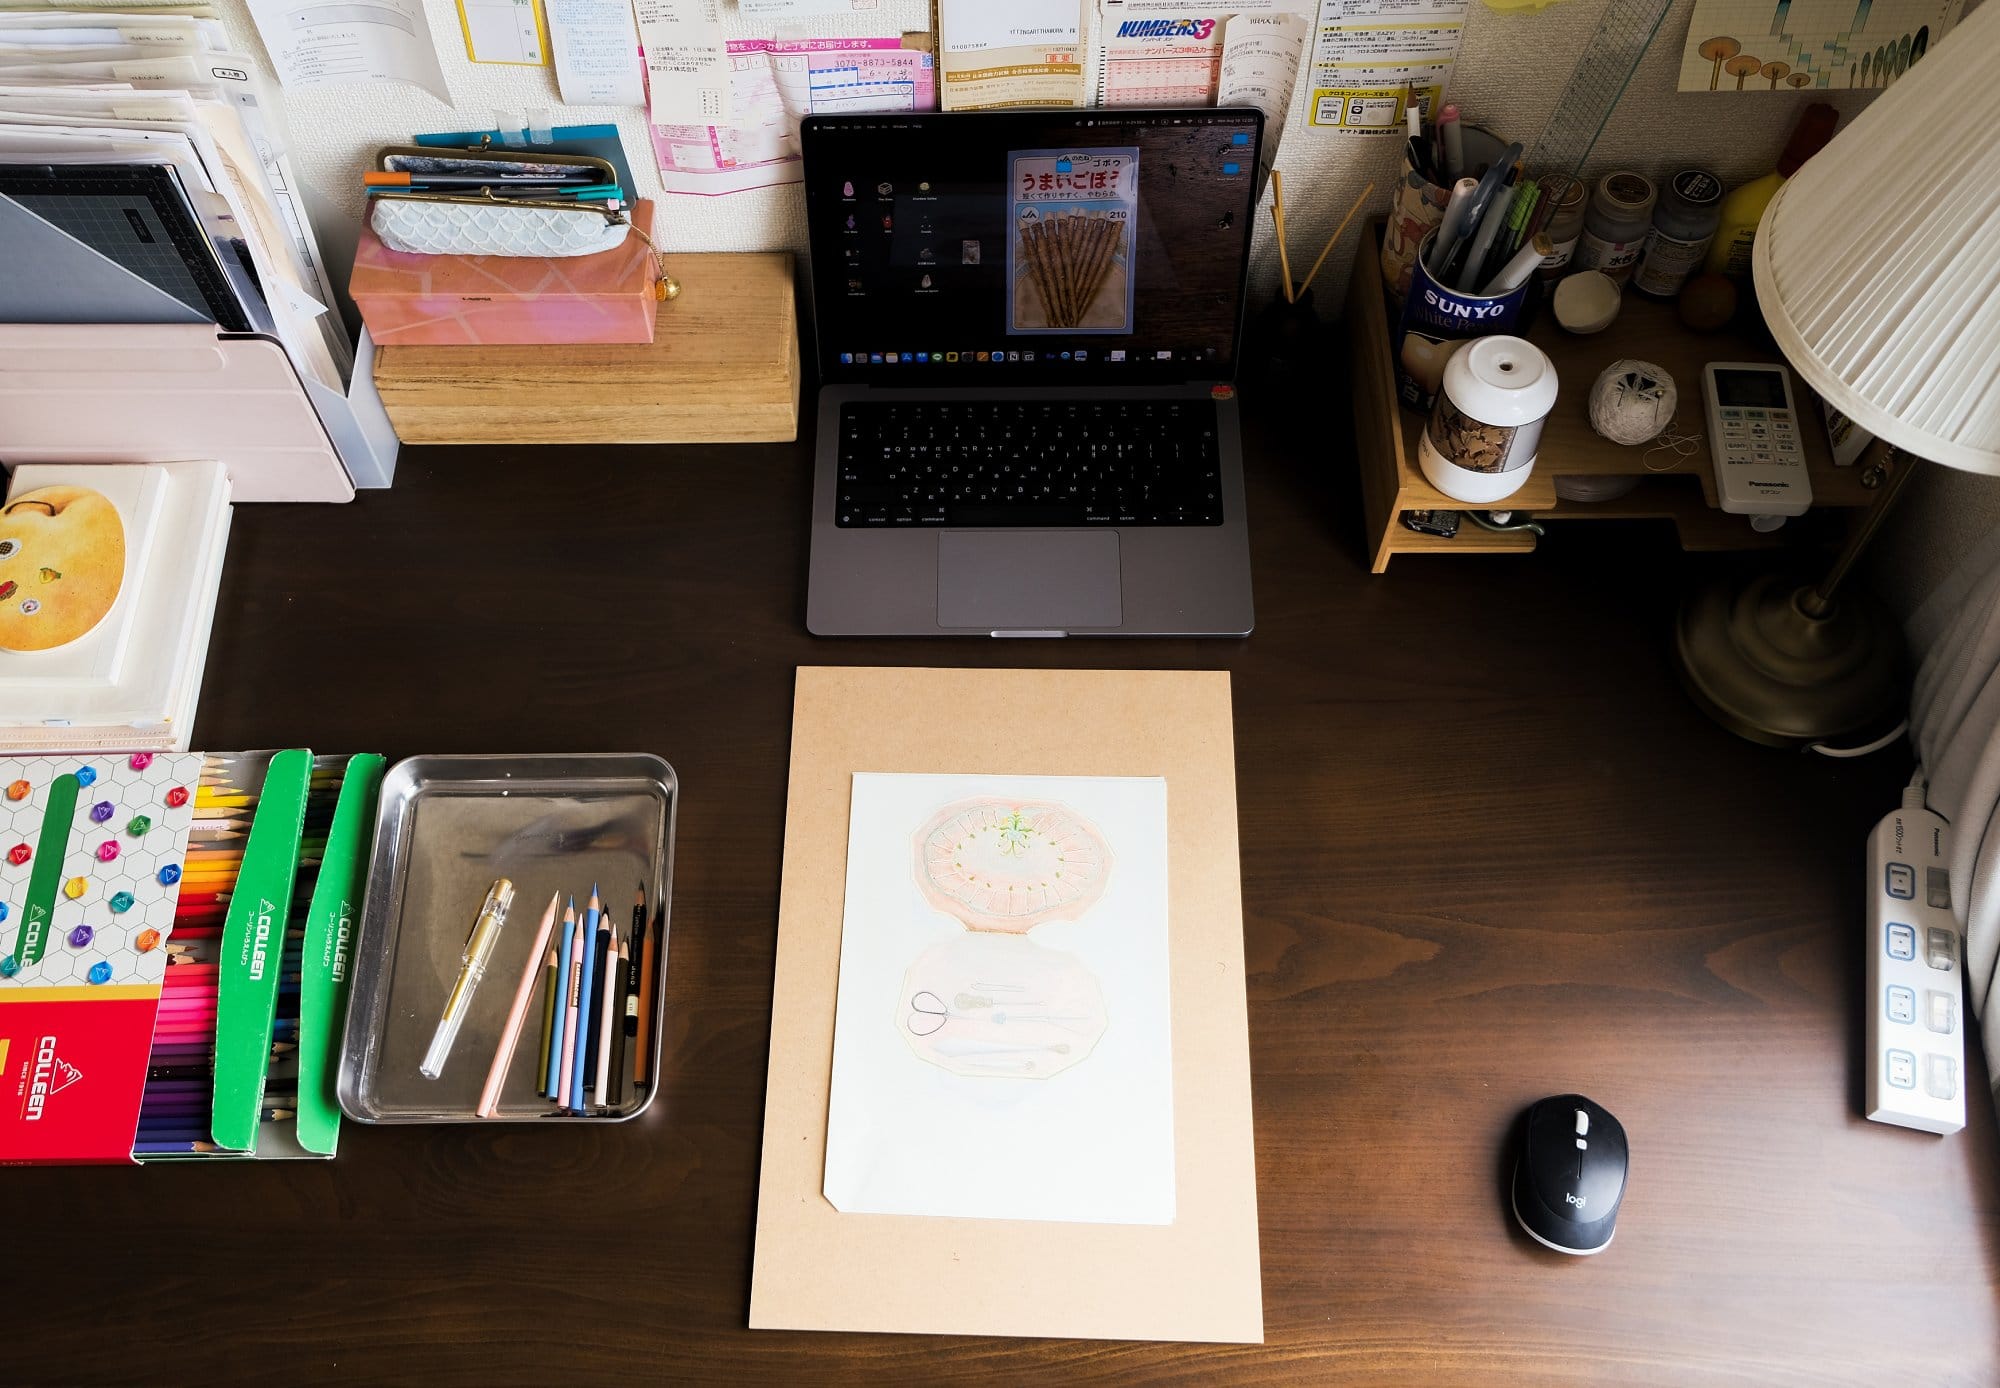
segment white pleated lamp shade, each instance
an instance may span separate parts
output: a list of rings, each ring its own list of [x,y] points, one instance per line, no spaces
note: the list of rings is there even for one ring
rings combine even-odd
[[[1788,362],[1823,398],[1878,438],[1918,457],[1968,471],[2000,475],[2000,0],[1988,0],[1900,76],[1781,189],[1764,213],[1753,250],[1754,279],[1762,312]]]

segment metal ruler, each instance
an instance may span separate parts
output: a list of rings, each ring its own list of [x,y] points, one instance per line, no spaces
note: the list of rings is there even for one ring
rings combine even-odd
[[[1561,98],[1525,161],[1530,176],[1579,173],[1671,7],[1672,0],[1610,0],[1593,36],[1586,44]]]

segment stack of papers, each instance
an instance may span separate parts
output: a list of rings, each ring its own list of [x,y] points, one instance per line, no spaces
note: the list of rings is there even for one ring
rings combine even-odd
[[[228,331],[262,333],[279,341],[301,380],[343,398],[353,367],[353,350],[338,315],[308,220],[291,191],[296,186],[258,58],[227,50],[224,28],[211,7],[198,3],[142,13],[112,13],[103,8],[24,8],[24,0],[0,1],[0,241],[26,247],[20,260],[0,265],[0,322],[213,322]]]
[[[62,487],[91,488],[113,504],[123,527],[124,578],[109,612],[81,638],[47,650],[0,650],[0,751],[186,750],[199,696],[232,513],[227,472],[218,461],[145,465],[23,465],[15,469],[1,521],[30,493]],[[51,565],[71,562],[34,548],[50,542],[48,527],[22,528],[0,563],[0,620],[17,613],[43,582],[60,582],[67,576]]]

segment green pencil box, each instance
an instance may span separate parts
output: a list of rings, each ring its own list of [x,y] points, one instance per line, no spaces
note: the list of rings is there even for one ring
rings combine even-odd
[[[149,1160],[327,1158],[336,1150],[340,1115],[334,1092],[340,1028],[351,978],[351,953],[384,759],[377,754],[315,758],[305,748],[269,753],[210,754],[203,780],[236,792],[235,801],[254,801],[221,935],[218,965],[209,1143],[192,1152],[152,1156]],[[288,1016],[278,1037],[280,999],[296,995],[296,1022]]]

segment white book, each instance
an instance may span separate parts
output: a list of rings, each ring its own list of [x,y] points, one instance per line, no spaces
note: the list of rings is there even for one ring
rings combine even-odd
[[[147,573],[165,491],[173,480],[168,472],[149,465],[23,465],[16,469],[7,499],[10,507],[30,491],[57,485],[89,487],[110,500],[122,522],[125,564],[119,594],[110,612],[85,637],[47,651],[0,651],[0,689],[63,688],[107,688],[119,679],[130,640],[137,595]],[[5,512],[0,512],[0,539],[6,538]]]
[[[219,548],[227,542],[230,484],[220,462],[186,462],[154,465],[170,474],[145,572],[138,581],[131,610],[131,633],[119,676],[109,687],[19,688],[0,675],[0,705],[11,728],[37,723],[46,729],[123,727],[155,731],[191,718],[194,692],[188,692],[189,672],[201,668],[220,575]]]

